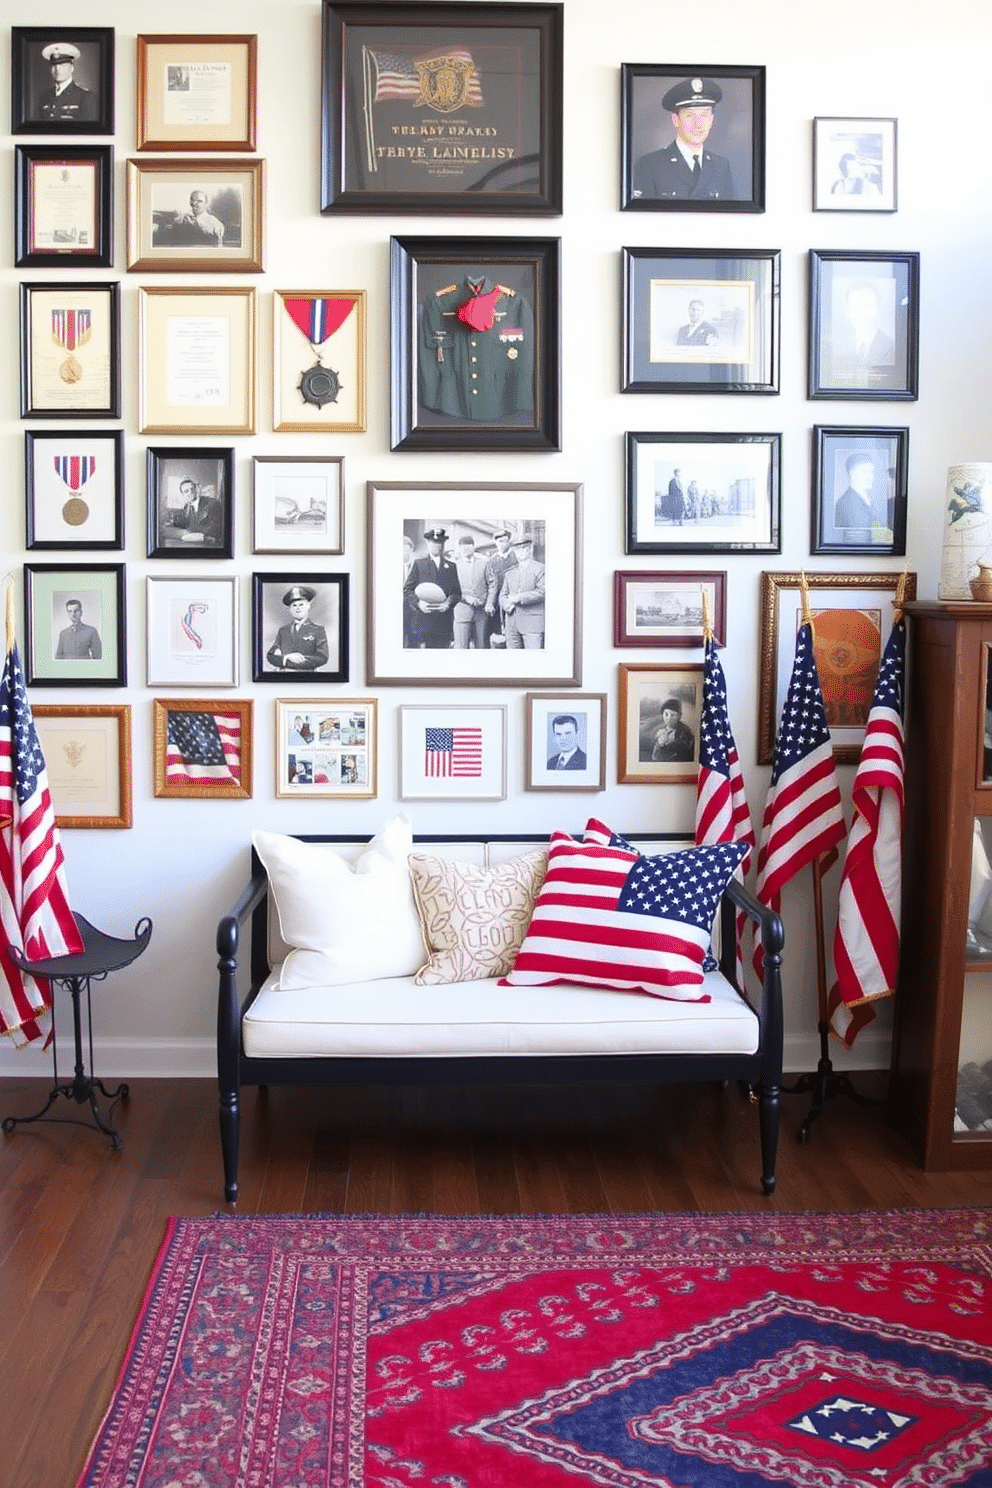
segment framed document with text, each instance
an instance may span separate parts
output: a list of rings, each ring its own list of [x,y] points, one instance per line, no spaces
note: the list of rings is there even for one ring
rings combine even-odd
[[[109,267],[113,264],[113,153],[111,145],[77,146],[18,145],[15,151],[15,263],[16,267],[67,268],[79,265]]]
[[[141,432],[176,433],[199,430],[221,433],[251,433],[255,431],[256,409],[255,358],[255,289],[237,286],[209,287],[197,285],[183,288],[142,286],[140,293],[141,390],[139,425]]]
[[[131,740],[131,709],[129,705],[74,705],[34,703],[32,710],[38,735],[45,757],[49,787],[59,829],[76,828],[129,829],[132,825]]]
[[[139,150],[216,150],[249,151],[255,150],[257,42],[256,35],[155,35],[137,35],[137,146]]]

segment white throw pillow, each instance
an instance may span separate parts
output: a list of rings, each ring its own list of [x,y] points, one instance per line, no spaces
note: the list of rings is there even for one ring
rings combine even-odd
[[[283,939],[292,950],[282,965],[279,985],[285,989],[316,985],[337,985],[413,974],[423,965],[427,953],[413,896],[407,859],[413,845],[410,819],[401,813],[389,820],[352,865],[326,845],[302,842],[294,837],[254,830],[251,840],[267,872]]]

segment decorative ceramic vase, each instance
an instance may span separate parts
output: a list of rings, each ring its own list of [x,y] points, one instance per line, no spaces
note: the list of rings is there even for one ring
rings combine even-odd
[[[941,600],[968,600],[980,597],[972,591],[971,579],[977,579],[992,566],[992,462],[954,465],[948,468],[942,558],[938,595]],[[989,592],[981,598],[992,600],[992,587]],[[979,568],[983,559],[986,567]]]

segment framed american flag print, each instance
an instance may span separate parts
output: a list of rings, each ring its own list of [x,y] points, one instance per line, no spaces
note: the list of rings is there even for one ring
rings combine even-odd
[[[503,800],[506,795],[506,705],[412,705],[400,707],[400,800]]]

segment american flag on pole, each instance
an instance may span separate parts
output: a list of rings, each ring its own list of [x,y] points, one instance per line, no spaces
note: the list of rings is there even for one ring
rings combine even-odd
[[[763,816],[755,893],[761,902],[778,912],[782,887],[804,867],[828,852],[833,859],[846,831],[831,742],[813,650],[812,624],[804,619],[799,628],[793,669],[775,746],[770,785]],[[763,973],[763,951],[759,942],[754,948],[754,966],[760,977]]]
[[[482,776],[483,757],[482,728],[477,726],[446,728],[429,727],[425,731],[425,776],[432,778],[478,778]]]
[[[905,653],[905,621],[899,618],[893,625],[883,656],[869,714],[861,756],[852,789],[853,816],[840,888],[838,919],[834,941],[835,982],[827,1000],[830,1030],[850,1049],[862,1027],[874,1020],[873,1001],[893,994],[899,967],[901,888],[901,845],[904,817],[903,696]]]
[[[729,719],[726,684],[714,636],[708,635],[706,640],[700,736],[700,761],[697,785],[695,840],[700,845],[737,841],[745,842],[751,850],[755,845],[755,835],[746,796],[743,774]],[[737,980],[743,985],[743,955],[741,936],[747,916],[740,912],[737,917]],[[750,866],[750,850],[742,861],[738,876],[743,878]]]
[[[48,784],[45,762],[33,720],[15,644],[7,653],[0,682],[0,943],[20,948],[29,959],[43,959],[80,952],[85,949],[68,902],[63,856]],[[21,1047],[46,1035],[50,1008],[49,984],[22,974],[4,954],[0,954],[0,1031]]]
[[[170,785],[218,785],[241,784],[241,719],[238,714],[169,710],[168,717],[166,752],[166,782]]]

